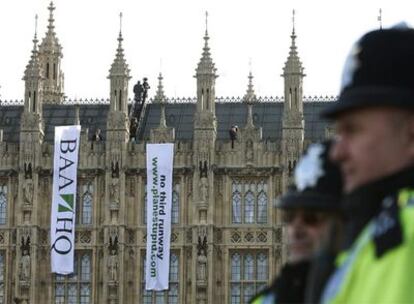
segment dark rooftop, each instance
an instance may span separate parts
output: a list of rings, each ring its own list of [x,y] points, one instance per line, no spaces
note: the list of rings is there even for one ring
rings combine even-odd
[[[255,126],[262,127],[263,138],[272,141],[280,140],[282,133],[282,124],[283,102],[263,101],[253,105],[253,118]],[[166,115],[167,125],[175,128],[176,140],[191,140],[193,136],[193,116],[196,106],[194,102],[184,103],[166,103]],[[233,102],[216,102],[216,111],[218,130],[218,140],[228,140],[228,131],[232,125],[245,126],[247,118],[247,105],[237,99]],[[329,123],[325,120],[321,119],[319,114],[330,102],[316,101],[304,101],[305,131],[305,138],[315,142],[325,138],[325,130]],[[75,122],[75,104],[65,105],[48,105],[43,106],[43,111],[45,130],[45,140],[53,143],[54,127],[60,125],[69,125]],[[88,128],[90,138],[97,128],[101,129],[104,140],[106,133],[106,122],[109,104],[102,103],[100,104],[79,104],[79,115],[82,128]],[[3,129],[3,140],[9,142],[19,142],[20,119],[23,109],[22,105],[4,105],[0,105],[0,129]],[[160,118],[160,104],[149,103],[146,108],[143,124],[138,136],[139,141],[149,139],[150,129],[158,127]]]

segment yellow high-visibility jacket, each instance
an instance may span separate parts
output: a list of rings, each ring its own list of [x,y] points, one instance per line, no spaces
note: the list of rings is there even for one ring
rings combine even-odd
[[[325,288],[322,298],[322,303],[414,303],[414,189],[405,188],[398,191],[397,195],[384,199],[382,209],[378,216],[371,220],[358,237],[351,248],[337,258],[337,270],[331,277]]]

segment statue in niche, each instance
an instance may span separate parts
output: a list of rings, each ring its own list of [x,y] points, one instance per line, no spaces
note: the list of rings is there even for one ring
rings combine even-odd
[[[31,163],[24,163],[24,173],[25,179],[32,179],[32,167]]]
[[[197,255],[197,261],[198,265],[197,270],[197,280],[202,280],[200,281],[206,280],[207,276],[207,237],[205,234],[204,237],[198,236]]]
[[[19,270],[19,279],[22,281],[28,281],[30,278],[31,267],[30,250],[30,237],[28,236],[26,242],[24,237],[22,237],[21,242],[21,247],[20,245],[21,253],[22,255],[20,259]]]
[[[115,281],[117,280],[118,266],[118,237],[116,236],[111,236],[109,240],[109,242],[110,242],[108,247],[109,251],[108,262],[107,267],[108,265],[108,272],[110,281]]]
[[[110,201],[111,205],[116,206],[116,208],[119,204],[119,184],[118,180],[113,179],[112,182],[109,187],[110,195]]]
[[[207,161],[205,160],[204,162],[200,161],[199,164],[200,179],[199,184],[199,199],[203,202],[207,202],[208,196],[208,178],[207,180],[208,174],[208,170]]]
[[[200,196],[200,200],[203,202],[207,202],[208,198],[208,179],[206,177],[202,177],[200,180],[199,185]]]
[[[27,205],[31,205],[33,202],[34,187],[33,180],[31,179],[26,179],[24,183],[24,187],[23,191],[24,197],[24,203]]]

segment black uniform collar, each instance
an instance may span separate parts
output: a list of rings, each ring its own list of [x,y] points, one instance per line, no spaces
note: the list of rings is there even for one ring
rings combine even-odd
[[[345,234],[345,248],[349,247],[365,226],[374,216],[378,214],[381,209],[381,203],[385,197],[396,193],[400,189],[407,187],[414,187],[414,167],[410,167],[388,176],[360,187],[345,196],[342,201],[342,206],[347,217],[347,222]]]

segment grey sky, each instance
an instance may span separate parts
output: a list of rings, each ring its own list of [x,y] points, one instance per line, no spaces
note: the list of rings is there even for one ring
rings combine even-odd
[[[145,76],[149,78],[151,86],[150,97],[155,93],[158,72],[163,71],[166,96],[181,97],[195,96],[196,83],[193,74],[202,52],[205,24],[205,10],[209,12],[208,27],[212,56],[218,70],[216,96],[243,96],[246,90],[249,67],[251,57],[256,93],[263,96],[283,95],[283,80],[280,75],[288,54],[292,27],[292,9],[296,9],[296,28],[298,49],[307,75],[304,84],[305,95],[336,95],[338,91],[342,66],[347,53],[355,39],[366,31],[380,27],[377,19],[379,7],[383,9],[383,23],[385,27],[404,20],[412,24],[414,20],[414,5],[407,1],[345,1],[305,0],[287,1],[265,0],[248,1],[242,0],[138,0],[55,0],[55,30],[64,50],[63,67],[65,75],[65,94],[71,98],[97,98],[108,97],[109,82],[106,78],[115,54],[119,29],[119,12],[123,12],[123,33],[125,54],[131,70],[130,93],[135,82]],[[21,79],[32,48],[35,14],[39,15],[38,38],[42,39],[46,31],[49,0],[1,0],[0,5],[0,38],[2,43],[0,61],[0,92],[2,99],[22,99],[25,85]]]

